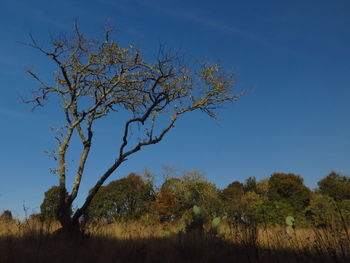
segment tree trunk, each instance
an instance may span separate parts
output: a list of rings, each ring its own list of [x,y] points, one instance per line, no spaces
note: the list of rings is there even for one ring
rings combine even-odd
[[[84,233],[82,229],[81,228],[79,220],[74,220],[71,214],[71,205],[67,204],[65,204],[65,206],[59,208],[58,213],[58,219],[61,225],[61,228],[54,233],[64,237],[65,238],[79,237],[84,235]]]

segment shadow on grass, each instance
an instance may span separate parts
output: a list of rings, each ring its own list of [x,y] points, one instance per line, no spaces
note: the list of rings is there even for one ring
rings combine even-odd
[[[48,262],[53,263],[59,262],[64,263],[76,262],[77,263],[101,262],[105,263],[114,262],[125,262],[129,263],[138,262],[163,262],[161,263],[170,262],[224,262],[281,262],[285,263],[292,262],[296,262],[300,263],[307,262],[350,262],[350,258],[345,256],[339,256],[332,252],[332,248],[326,253],[316,250],[312,252],[309,250],[297,250],[265,249],[252,244],[248,244],[242,245],[207,236],[195,235],[178,235],[165,238],[155,238],[123,240],[104,237],[90,237],[75,239],[64,239],[47,235],[29,235],[21,238],[10,236],[4,237],[0,237],[0,262],[3,263],[44,263]]]

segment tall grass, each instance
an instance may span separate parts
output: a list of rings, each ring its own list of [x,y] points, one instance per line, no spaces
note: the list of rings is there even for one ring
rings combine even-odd
[[[89,237],[67,240],[51,234],[60,226],[55,222],[45,222],[37,220],[26,220],[22,222],[12,220],[0,222],[0,262],[8,263],[23,262],[62,262],[66,263],[71,262],[83,263],[92,262],[281,262],[285,263],[292,262],[350,262],[350,241],[347,235],[346,229],[332,226],[325,228],[308,228],[291,230],[282,227],[268,228],[258,228],[254,226],[233,226],[226,224],[222,226],[225,230],[223,235],[217,236],[206,229],[208,234],[184,233],[185,226],[184,222],[179,222],[168,224],[134,222],[106,224],[97,224],[86,226]]]

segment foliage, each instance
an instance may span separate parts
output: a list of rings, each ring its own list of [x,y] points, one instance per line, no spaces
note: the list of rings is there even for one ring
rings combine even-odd
[[[337,208],[335,202],[333,198],[326,195],[318,194],[313,194],[308,207],[306,208],[305,213],[306,218],[315,226],[324,226],[332,222],[334,222],[339,215],[337,212]]]
[[[231,202],[236,202],[241,199],[244,194],[244,185],[241,183],[237,181],[234,181],[225,188],[222,192],[222,197],[224,201]]]
[[[257,183],[256,187],[256,191],[259,195],[263,197],[267,197],[268,196],[269,184],[269,180],[270,179],[266,178],[261,180]]]
[[[191,215],[186,221],[185,233],[188,233],[203,234],[204,229],[203,226],[206,220],[206,216],[203,214],[202,210],[199,206],[195,205],[194,205],[190,213],[191,213]]]
[[[186,223],[187,231],[191,231],[214,219],[219,220],[223,218],[230,223],[235,225],[281,226],[286,226],[286,218],[294,218],[294,226],[299,227],[305,227],[314,226],[318,227],[331,225],[339,227],[350,224],[350,200],[336,201],[331,197],[318,191],[312,192],[304,185],[301,177],[293,174],[274,174],[268,179],[263,179],[258,182],[253,179],[248,179],[252,182],[243,184],[237,181],[231,183],[221,191],[217,189],[215,185],[207,181],[200,171],[186,172],[178,178],[167,177],[159,189],[154,186],[153,179],[148,175],[147,179],[132,172],[128,177],[113,181],[108,185],[101,187],[84,216],[87,222],[104,222],[111,223],[121,221],[137,220],[145,224],[164,223],[164,227],[170,223],[181,221]],[[59,198],[59,188],[55,186],[45,193],[45,199],[41,207],[41,214],[36,217],[40,219],[55,219]],[[212,227],[215,235],[219,232]],[[250,184],[254,186],[246,188]]]
[[[285,217],[293,213],[293,210],[290,204],[283,201],[279,197],[274,200],[268,199],[269,183],[269,179],[264,179],[257,183],[254,177],[252,177],[247,179],[245,184],[236,181],[228,185],[222,192],[222,196],[225,207],[225,213],[233,224],[260,224],[267,225],[284,224]]]
[[[246,179],[244,186],[244,191],[247,192],[257,192],[257,182],[255,177],[250,177]]]
[[[235,224],[240,223],[248,224],[246,223],[256,222],[257,218],[257,211],[256,207],[258,207],[261,203],[261,197],[254,192],[250,192],[244,193],[243,190],[243,184],[236,182],[229,184],[229,186],[223,190],[223,197],[224,197],[223,201],[225,205],[225,213],[228,217],[231,222]]]
[[[289,205],[292,209],[294,210],[290,212],[294,212],[303,211],[304,208],[308,206],[310,199],[311,192],[303,183],[303,178],[294,174],[276,173],[271,176],[269,180],[268,197],[271,201],[279,201]]]
[[[169,221],[175,219],[175,215],[178,214],[177,209],[178,209],[176,201],[175,189],[175,185],[178,183],[179,179],[175,178],[167,178],[166,180],[161,187],[160,190],[157,195],[156,202],[156,209],[159,216],[160,221],[163,222]]]
[[[260,214],[259,212],[257,213],[259,217],[259,222],[263,223],[265,225],[284,225],[285,223],[285,218],[289,216],[292,216],[296,214],[293,210],[293,208],[287,203],[280,201],[272,201],[268,199],[265,199],[260,210]]]
[[[350,200],[350,178],[349,176],[345,176],[335,172],[331,172],[331,173],[322,179],[318,182],[319,190],[320,193],[327,195],[333,198],[335,201]]]
[[[59,186],[52,186],[51,188],[44,193],[44,199],[41,205],[40,206],[40,213],[42,218],[46,220],[58,220],[57,215],[59,206],[60,198],[60,190]],[[66,197],[67,199],[67,195],[66,193]]]
[[[349,228],[350,224],[350,200],[342,200],[342,201],[338,203],[338,211],[340,212],[340,216],[343,217],[344,222],[342,222],[343,224],[345,223]]]
[[[219,191],[214,184],[209,182],[205,180],[204,176],[198,171],[191,171],[193,172],[188,172],[180,178],[168,178],[163,184],[161,188],[161,192],[167,192],[167,194],[172,196],[172,201],[168,203],[170,205],[167,209],[170,218],[180,218],[187,211],[191,210],[194,205],[199,206],[203,210],[202,213],[207,216],[213,216],[220,213],[222,209],[221,206]]]
[[[165,222],[171,220],[173,216],[174,212],[173,212],[176,207],[176,204],[175,195],[169,191],[161,190],[158,194],[156,199],[157,205],[156,207],[158,215],[161,222]]]
[[[144,181],[142,177],[134,173],[131,173],[125,178],[113,181],[106,186],[101,187],[99,192],[97,193],[85,215],[88,221],[102,221],[110,223],[116,221],[134,220],[138,219],[143,215],[151,211],[155,196],[153,189],[153,185],[149,182]]]

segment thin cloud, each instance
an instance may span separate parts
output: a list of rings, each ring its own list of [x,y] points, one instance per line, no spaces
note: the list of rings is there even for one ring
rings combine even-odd
[[[220,31],[226,34],[240,36],[246,39],[254,41],[267,46],[271,46],[271,44],[265,39],[264,38],[252,33],[244,31],[241,30],[236,27],[230,26],[219,22],[214,20],[215,19],[204,19],[199,17],[195,15],[190,15],[190,17],[187,13],[185,17],[184,15],[183,17],[196,23],[207,27],[215,30]]]
[[[109,5],[123,11],[129,12],[130,8],[135,9],[137,4],[144,14],[144,8],[148,9],[152,12],[157,12],[158,14],[165,15],[174,19],[181,21],[185,20],[192,23],[217,31],[221,32],[228,35],[241,37],[242,38],[253,41],[262,45],[272,47],[276,46],[263,37],[253,33],[241,30],[237,27],[230,25],[225,24],[216,20],[212,18],[208,18],[204,19],[194,12],[190,12],[167,7],[163,6],[161,2],[149,1],[142,1],[138,0],[130,2],[131,1],[122,1],[117,3],[112,0],[98,0],[102,4]]]
[[[10,118],[23,119],[34,118],[34,116],[26,112],[25,113],[10,109],[6,108],[0,108],[0,116]]]
[[[148,2],[137,2],[153,10],[156,10],[161,13],[172,17],[178,20],[186,20],[193,23],[203,26],[207,28],[222,32],[222,33],[241,37],[261,44],[267,46],[274,46],[268,40],[263,37],[250,32],[240,30],[238,27],[236,27],[222,23],[212,18],[208,18],[204,19],[194,12],[188,13],[190,12],[176,12],[179,10],[176,10],[162,6],[157,3],[146,1]]]

